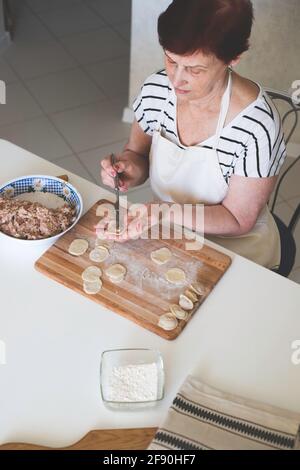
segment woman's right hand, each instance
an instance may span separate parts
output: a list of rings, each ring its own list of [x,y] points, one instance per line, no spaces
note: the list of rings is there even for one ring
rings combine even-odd
[[[143,182],[148,176],[144,174],[148,171],[148,163],[145,158],[128,150],[116,156],[116,164],[112,166],[111,156],[105,157],[101,162],[101,176],[103,184],[114,189],[115,187],[114,178],[118,172],[119,178],[119,187],[120,191],[124,192],[128,191],[128,189],[143,183]]]

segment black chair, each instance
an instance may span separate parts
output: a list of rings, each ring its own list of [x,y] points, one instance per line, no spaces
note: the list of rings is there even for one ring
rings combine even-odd
[[[285,277],[288,277],[292,270],[295,262],[296,253],[297,249],[294,237],[294,232],[300,216],[300,201],[292,216],[288,225],[285,224],[276,214],[275,208],[278,197],[279,191],[286,178],[289,173],[296,165],[300,159],[299,155],[289,166],[280,177],[278,181],[270,209],[279,230],[281,243],[281,259],[279,267],[272,270],[275,272]],[[288,118],[292,119],[292,124],[288,133],[285,129],[285,140],[287,145],[294,133],[298,123],[298,113],[300,110],[300,105],[296,104],[288,94],[266,89],[267,93],[276,104],[276,100],[279,100],[287,106],[288,110],[284,112],[282,119],[283,125],[285,125]],[[299,181],[300,179],[300,171],[299,173]]]

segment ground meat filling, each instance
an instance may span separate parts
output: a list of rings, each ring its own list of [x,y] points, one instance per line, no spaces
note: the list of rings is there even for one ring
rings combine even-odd
[[[31,240],[35,240],[47,238],[59,234],[68,228],[75,220],[76,210],[67,204],[60,208],[56,209],[49,209],[38,203],[34,202],[24,201],[17,199],[0,197],[0,231],[10,236],[17,238]]]

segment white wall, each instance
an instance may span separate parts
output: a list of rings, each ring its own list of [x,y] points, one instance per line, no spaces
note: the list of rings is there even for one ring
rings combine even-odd
[[[170,0],[132,0],[132,20],[131,43],[130,85],[129,102],[130,105],[138,93],[141,86],[145,78],[161,66],[163,62],[161,49],[158,41],[157,32],[157,20],[160,13],[166,9],[171,2]]]
[[[260,83],[265,86],[282,90],[288,91],[293,81],[300,78],[300,0],[253,0],[256,18],[251,41],[252,45],[251,52],[246,53],[242,62],[236,70],[243,75]],[[141,85],[145,78],[154,71],[159,69],[163,64],[161,52],[157,37],[157,17],[170,4],[172,0],[132,0],[132,34],[130,88],[130,104],[138,93]]]
[[[255,20],[254,27],[251,39],[251,51],[246,54],[245,58],[237,69],[241,74],[258,81],[265,86],[288,92],[293,81],[300,78],[300,0],[254,0],[253,2],[255,9]]]

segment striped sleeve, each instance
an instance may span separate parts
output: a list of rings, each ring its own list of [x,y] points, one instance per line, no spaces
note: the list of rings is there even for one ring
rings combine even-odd
[[[235,165],[234,170],[235,175],[260,178],[269,177],[278,175],[286,157],[286,148],[281,120],[279,113],[273,103],[267,98],[263,96],[262,100],[252,109],[250,113],[245,114],[238,130],[243,134],[246,139],[244,147],[242,148]]]
[[[168,95],[171,88],[169,87],[167,75],[162,72],[158,72],[147,78],[143,85],[140,93],[133,103],[133,109],[135,117],[141,128],[148,135],[152,136],[155,129],[157,128],[159,119],[162,111],[165,108]]]

